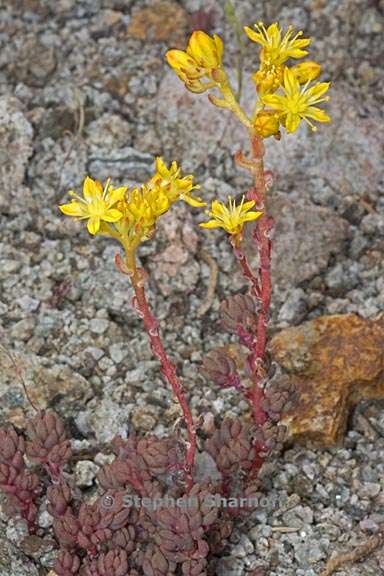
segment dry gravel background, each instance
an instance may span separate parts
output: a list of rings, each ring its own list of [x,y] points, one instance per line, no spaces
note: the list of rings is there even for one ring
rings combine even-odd
[[[245,135],[227,115],[205,104],[205,98],[188,94],[163,61],[167,46],[183,46],[192,26],[206,26],[226,39],[226,64],[234,68],[237,46],[219,1],[154,2],[138,0],[0,0],[0,327],[3,338],[13,348],[37,399],[68,417],[79,446],[107,442],[115,433],[127,434],[131,428],[163,434],[175,418],[169,390],[163,385],[137,318],[130,307],[131,292],[124,277],[116,272],[112,258],[117,248],[105,239],[91,239],[84,228],[60,216],[56,206],[69,188],[78,188],[85,176],[137,182],[150,177],[155,155],[163,154],[168,162],[174,157],[195,174],[207,198],[245,191],[250,180],[235,168],[231,153],[246,142]],[[382,160],[383,142],[383,0],[333,0],[260,2],[247,0],[235,2],[239,18],[246,24],[261,19],[295,25],[314,37],[313,54],[324,66],[324,77],[333,81],[331,109],[334,122],[313,135],[304,128],[288,140],[268,143],[268,166],[274,171],[275,183],[270,202],[277,224],[274,264],[273,330],[324,314],[355,312],[369,319],[384,311],[384,209]],[[384,415],[378,404],[361,406],[352,417],[344,449],[315,451],[291,446],[266,475],[265,487],[284,504],[255,513],[246,527],[236,534],[216,573],[225,576],[238,576],[260,565],[268,566],[271,576],[316,576],[333,551],[346,551],[376,532],[384,521]],[[150,298],[160,320],[164,337],[188,386],[195,413],[234,414],[246,408],[233,394],[210,389],[197,372],[204,352],[227,340],[217,325],[219,299],[244,287],[223,234],[202,232],[197,226],[200,215],[181,205],[162,219],[156,239],[141,248],[142,262],[151,273]],[[15,549],[9,557],[5,535],[17,545],[21,537],[20,526],[12,522],[0,526],[0,576],[35,575],[38,570]],[[8,360],[1,356],[0,419],[21,423],[25,402]],[[204,251],[215,258],[219,266],[219,279],[213,306],[201,319],[197,313],[208,288],[209,272]],[[340,576],[376,576],[384,572],[383,549],[360,564],[336,573]],[[79,484],[93,483],[95,467],[86,462],[78,464]],[[246,72],[257,63],[257,49],[247,46]],[[252,105],[253,87],[245,85],[244,105]],[[47,552],[38,562],[48,567],[53,554]]]

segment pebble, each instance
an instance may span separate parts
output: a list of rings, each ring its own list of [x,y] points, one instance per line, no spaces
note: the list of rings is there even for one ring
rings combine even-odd
[[[93,318],[95,319],[90,320],[89,325],[90,330],[95,334],[104,334],[107,330],[109,326],[109,321],[105,319],[97,318]]]
[[[153,358],[139,319],[130,306],[132,292],[126,277],[115,270],[114,261],[117,245],[105,238],[91,238],[82,223],[70,221],[58,213],[56,197],[70,189],[80,190],[84,174],[137,184],[153,175],[154,156],[161,153],[168,163],[174,158],[195,175],[206,201],[244,193],[251,184],[248,173],[235,169],[232,152],[248,145],[246,131],[224,111],[205,105],[207,97],[187,93],[178,78],[162,62],[165,44],[127,39],[124,32],[131,21],[133,1],[104,0],[101,13],[98,2],[66,0],[51,3],[48,18],[38,2],[23,0],[28,9],[21,11],[10,1],[4,15],[0,107],[1,164],[0,177],[0,212],[5,215],[0,248],[1,321],[15,349],[33,351],[40,361],[36,373],[26,360],[26,376],[40,396],[54,390],[62,415],[71,418],[92,445],[110,441],[115,434],[128,435],[135,411],[138,427],[166,436],[175,420],[162,418],[161,407],[171,402],[171,393],[160,377],[158,361]],[[313,54],[324,64],[324,80],[337,80],[329,104],[333,121],[313,134],[304,127],[289,138],[266,141],[266,165],[273,170],[274,186],[268,195],[277,224],[273,249],[274,281],[271,327],[300,324],[307,316],[352,312],[371,319],[383,310],[382,240],[384,233],[382,190],[382,107],[376,87],[382,85],[381,52],[382,15],[374,3],[331,0],[294,6],[281,2],[261,6],[260,18],[294,24],[306,34],[316,29]],[[343,552],[361,540],[361,531],[372,533],[384,522],[379,513],[384,503],[381,487],[384,456],[380,434],[384,429],[384,419],[380,415],[371,418],[375,437],[351,421],[345,449],[307,451],[295,445],[277,460],[263,480],[267,493],[286,503],[254,512],[220,560],[217,575],[232,576],[249,574],[261,559],[269,576],[316,576],[333,550]],[[196,414],[214,412],[217,417],[247,409],[243,400],[202,383],[197,368],[206,349],[229,342],[217,327],[219,300],[228,294],[246,290],[223,231],[203,231],[196,227],[202,214],[189,208],[182,214],[170,210],[166,226],[140,248],[144,267],[154,272],[147,285],[150,303],[160,320],[166,348],[184,375],[183,382]],[[0,537],[0,576],[37,576],[38,568],[4,537]],[[213,31],[225,36],[228,62],[235,57],[236,46],[221,7],[214,1],[188,0],[183,4],[189,14],[214,8]],[[216,260],[220,270],[212,306],[201,320],[195,312],[206,294],[211,270],[201,258],[202,248]],[[376,576],[384,567],[384,559],[379,552],[360,563],[339,571],[341,576]],[[77,462],[76,473],[85,490],[93,485],[97,468],[114,456],[99,454],[94,461]],[[20,406],[21,392],[14,384],[14,373],[7,372],[7,383],[1,384],[1,414]],[[186,244],[176,276],[170,276],[166,246],[173,242]],[[254,20],[254,1],[240,3],[240,20],[246,23]],[[245,74],[244,103],[251,109],[255,91]],[[68,278],[69,292],[52,301],[53,290]],[[254,69],[258,50],[249,42],[247,68]],[[52,520],[43,506],[38,518],[42,528],[48,528]],[[298,527],[298,532],[279,533],[283,519]],[[52,566],[53,552],[42,557],[40,568]],[[84,126],[76,133],[79,113],[84,112]],[[8,536],[14,539],[12,521],[8,526]]]
[[[26,294],[21,297],[17,299],[16,298],[16,302],[23,310],[24,311],[29,313],[34,312],[39,308],[40,304],[39,300],[36,299],[29,296],[29,295]]]
[[[308,301],[307,296],[303,289],[298,288],[291,291],[281,308],[279,312],[278,319],[279,322],[285,325],[294,325],[300,323],[305,317],[307,313],[308,305]]]
[[[92,461],[83,460],[78,462],[75,467],[75,481],[78,487],[89,487],[93,485],[96,476],[99,470],[99,466]]]

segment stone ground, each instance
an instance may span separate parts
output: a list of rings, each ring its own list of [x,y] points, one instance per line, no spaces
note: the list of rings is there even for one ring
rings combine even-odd
[[[155,155],[162,154],[168,162],[174,158],[195,174],[207,199],[242,193],[249,184],[248,176],[235,168],[232,152],[247,143],[244,132],[224,113],[207,104],[204,96],[189,95],[163,61],[167,47],[182,46],[193,27],[219,33],[226,42],[226,64],[235,69],[237,43],[219,1],[67,0],[0,0],[0,219],[0,327],[3,343],[12,348],[36,399],[68,417],[75,437],[84,444],[108,442],[115,433],[126,435],[131,428],[163,434],[174,421],[171,395],[160,377],[137,318],[130,306],[131,292],[126,279],[114,269],[115,246],[105,239],[91,239],[83,226],[62,217],[57,208],[69,188],[79,188],[86,173],[101,179],[111,175],[115,181],[139,182],[150,177]],[[334,122],[313,134],[302,128],[298,134],[278,143],[269,141],[267,163],[275,175],[269,205],[277,221],[274,260],[273,331],[325,314],[355,312],[366,318],[374,318],[384,310],[384,208],[382,158],[383,143],[383,0],[250,1],[235,2],[239,18],[248,25],[260,19],[296,25],[314,38],[313,53],[324,67],[324,77],[333,81],[331,111]],[[384,414],[377,403],[360,406],[352,417],[344,448],[312,451],[298,446],[288,447],[278,462],[265,471],[265,485],[278,504],[255,513],[246,527],[236,533],[217,571],[222,576],[237,576],[265,564],[272,576],[316,576],[333,553],[352,549],[377,531],[384,520]],[[244,288],[224,234],[203,231],[196,226],[201,216],[185,206],[178,206],[161,221],[156,239],[141,248],[141,260],[150,273],[150,299],[161,322],[164,338],[188,387],[194,413],[237,414],[246,408],[233,394],[210,388],[197,371],[205,351],[228,340],[218,326],[219,299]],[[22,424],[25,402],[10,362],[2,355],[0,420]],[[2,559],[8,544],[0,538],[0,575],[38,574],[37,568],[22,558],[17,548],[18,530],[12,522],[2,529],[16,545],[8,561]],[[384,550],[380,550],[361,563],[337,572],[338,576],[371,576],[384,573]],[[213,306],[200,318],[198,311],[207,294],[210,273],[206,254],[214,257],[220,270]],[[245,72],[251,72],[258,61],[256,46],[247,45]],[[253,88],[245,83],[244,106],[252,106]],[[51,563],[52,553],[39,559],[40,571]],[[84,468],[94,475],[95,471],[85,461]]]

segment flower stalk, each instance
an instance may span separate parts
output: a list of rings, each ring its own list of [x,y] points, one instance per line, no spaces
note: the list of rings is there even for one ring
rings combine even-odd
[[[193,485],[193,480],[192,476],[196,450],[196,433],[192,415],[186,400],[182,386],[176,374],[176,367],[169,358],[165,350],[159,334],[158,327],[159,323],[152,313],[148,304],[144,288],[145,278],[143,269],[137,267],[135,251],[130,249],[126,249],[125,262],[135,295],[134,305],[137,309],[142,317],[144,326],[149,338],[152,350],[154,354],[159,360],[161,364],[161,372],[172,388],[173,393],[181,408],[188,435],[188,442],[186,454],[186,461],[183,467],[186,477],[188,489],[191,489]]]

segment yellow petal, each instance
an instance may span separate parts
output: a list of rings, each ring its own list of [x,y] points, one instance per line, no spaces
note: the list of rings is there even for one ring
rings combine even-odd
[[[271,107],[275,109],[281,109],[283,108],[282,103],[283,105],[283,97],[275,94],[269,94],[271,95],[266,95],[262,97],[262,102],[266,105]]]
[[[200,66],[210,68],[219,66],[220,62],[218,56],[215,42],[209,35],[202,31],[194,31],[192,34],[188,44],[187,53],[191,55],[197,62]]]
[[[107,195],[106,200],[106,201],[110,207],[111,206],[117,202],[124,200],[125,194],[128,188],[125,186],[114,189],[110,188]]]
[[[98,217],[91,217],[88,222],[87,224],[87,228],[90,234],[94,235],[97,234],[97,233],[100,228],[100,218]]]
[[[181,198],[189,205],[193,207],[202,207],[207,205],[207,203],[203,201],[202,200],[201,198],[197,197],[198,198],[189,195],[187,194],[183,194]]]
[[[248,201],[242,204],[241,211],[244,212],[248,211],[249,210],[255,205],[255,201],[253,200],[249,201]]]
[[[216,200],[215,199],[212,203],[211,208],[212,215],[217,216],[221,216],[227,212],[229,211],[223,203]]]
[[[319,100],[328,90],[330,86],[330,82],[321,82],[323,83],[318,83],[316,84],[312,87],[307,90],[307,95],[311,103],[315,103],[319,101]]]
[[[273,23],[268,27],[267,31],[267,35],[269,39],[270,38],[274,47],[276,47],[280,45],[281,41],[281,31],[279,26],[277,23]]]
[[[115,222],[121,219],[123,215],[119,210],[113,208],[108,210],[103,214],[102,219],[108,222]]]
[[[84,181],[83,186],[83,196],[88,200],[93,199],[103,194],[103,188],[102,184],[98,181],[96,181],[87,176]]]
[[[296,131],[300,123],[301,118],[298,114],[288,113],[286,118],[285,121],[285,125],[287,132],[291,133]]]
[[[204,228],[216,228],[222,226],[222,224],[216,220],[211,220],[205,223],[201,223],[200,226]]]
[[[260,33],[253,30],[250,27],[246,26],[243,28],[246,35],[253,41],[262,44],[262,36]]]
[[[87,214],[86,206],[79,202],[73,201],[70,202],[70,203],[62,205],[59,206],[59,209],[66,215],[76,217],[84,217],[84,215]]]
[[[262,214],[262,212],[258,211],[260,212],[249,212],[241,217],[243,222],[252,221],[258,219]]]
[[[217,35],[215,33],[213,37],[216,45],[216,49],[218,57],[219,62],[221,63],[222,59],[223,51],[224,47],[222,39]]]
[[[319,108],[312,106],[311,106],[306,110],[305,115],[306,116],[315,120],[319,122],[330,122],[331,120],[330,116],[323,110]]]
[[[157,173],[164,178],[168,176],[168,170],[162,158],[160,157],[156,157],[155,165]]]
[[[321,66],[317,63],[313,61],[308,61],[294,65],[291,69],[293,73],[301,85],[306,83],[306,82],[315,80],[320,74],[321,70]]]
[[[298,81],[292,71],[287,67],[284,70],[284,89],[287,94],[288,95],[292,95],[300,91],[300,86]]]
[[[179,50],[171,50],[166,53],[166,57],[169,65],[174,68],[176,72],[184,74],[191,78],[198,78],[204,75],[204,71],[199,70],[197,63],[190,55],[183,51]]]

